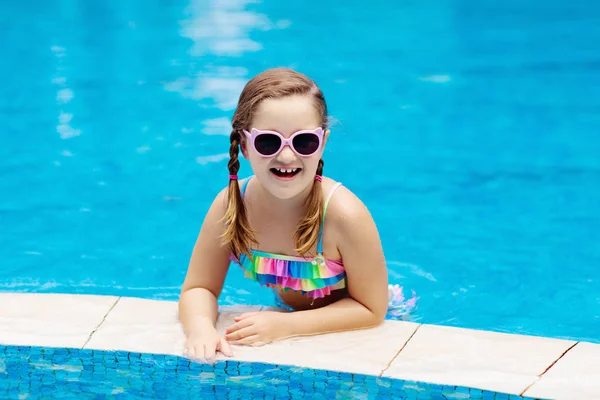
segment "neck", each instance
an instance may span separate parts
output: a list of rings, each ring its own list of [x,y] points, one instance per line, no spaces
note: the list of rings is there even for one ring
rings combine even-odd
[[[306,201],[313,186],[309,186],[297,195],[288,199],[281,199],[274,196],[269,192],[258,182],[258,188],[261,200],[261,207],[276,215],[283,215],[301,217],[306,211]]]

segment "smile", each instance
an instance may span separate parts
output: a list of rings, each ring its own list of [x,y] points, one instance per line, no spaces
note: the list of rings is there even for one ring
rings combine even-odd
[[[297,175],[302,169],[300,168],[293,168],[289,169],[279,168],[271,168],[270,170],[277,178],[286,180],[290,179]]]

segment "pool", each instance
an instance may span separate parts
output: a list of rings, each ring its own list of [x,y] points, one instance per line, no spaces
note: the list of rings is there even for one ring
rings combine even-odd
[[[356,399],[429,399],[433,400],[450,399],[526,399],[522,397],[467,388],[435,385],[362,375],[267,364],[229,361],[212,364],[199,364],[180,357],[138,353],[13,346],[0,346],[0,397],[9,399],[26,398],[126,399],[153,398],[275,399],[329,399],[333,398]]]
[[[469,0],[394,3],[389,1],[349,2],[342,8],[314,0],[291,4],[273,0],[181,1],[32,2],[0,2],[0,21],[5,31],[0,72],[5,78],[0,88],[0,211],[0,291],[110,294],[176,300],[195,238],[213,195],[226,184],[228,125],[237,96],[246,80],[267,67],[286,65],[311,75],[323,88],[336,123],[325,157],[325,172],[355,191],[371,210],[381,233],[392,281],[418,293],[420,303],[412,321],[600,342],[600,250],[596,240],[600,217],[600,99],[593,88],[600,86],[597,45],[600,41],[599,4],[569,0],[533,5],[514,0],[501,3]],[[220,304],[273,304],[269,292],[242,278],[241,270],[231,269]],[[242,164],[241,176],[249,175],[249,165]]]

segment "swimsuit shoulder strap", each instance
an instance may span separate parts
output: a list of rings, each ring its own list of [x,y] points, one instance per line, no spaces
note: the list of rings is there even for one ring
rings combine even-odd
[[[251,177],[248,177],[243,183],[241,189],[241,197],[243,198],[248,184],[251,179]]]
[[[317,253],[322,255],[323,249],[322,250],[323,245],[323,233],[326,214],[327,208],[329,201],[336,190],[338,188],[341,186],[341,182],[336,182],[328,194],[325,200],[322,220],[321,223],[319,232],[317,248]]]

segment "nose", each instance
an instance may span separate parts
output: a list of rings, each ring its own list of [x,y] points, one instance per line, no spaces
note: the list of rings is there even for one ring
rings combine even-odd
[[[296,156],[289,146],[290,145],[285,145],[281,152],[277,155],[277,161],[283,164],[290,164],[296,160]]]

